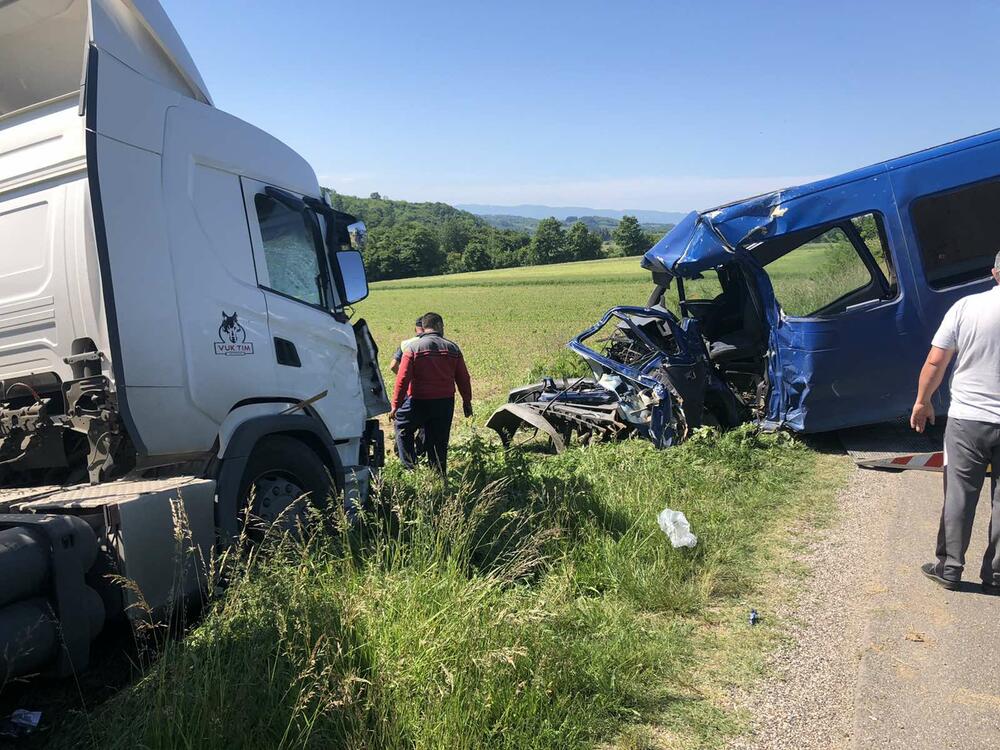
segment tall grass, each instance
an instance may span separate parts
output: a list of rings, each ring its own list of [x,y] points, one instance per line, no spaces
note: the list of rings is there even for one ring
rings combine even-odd
[[[693,712],[682,705],[698,698],[689,685],[699,655],[696,634],[710,609],[754,585],[765,559],[764,530],[795,503],[797,482],[814,458],[795,442],[742,428],[720,437],[703,431],[682,446],[661,452],[642,442],[595,446],[556,457],[502,450],[475,437],[457,448],[447,484],[429,473],[404,474],[396,465],[386,470],[374,510],[358,525],[272,543],[231,570],[228,589],[183,641],[169,641],[143,679],[91,715],[83,715],[52,744],[118,748],[576,748],[615,738],[631,723],[670,715],[696,733],[713,731],[721,716],[712,704]],[[700,539],[696,549],[673,549],[656,524],[656,513],[665,506],[685,511]]]

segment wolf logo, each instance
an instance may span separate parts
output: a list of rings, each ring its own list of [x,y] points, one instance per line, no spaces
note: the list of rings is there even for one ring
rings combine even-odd
[[[237,311],[230,315],[222,310],[222,322],[218,329],[219,341],[214,343],[215,354],[226,356],[242,356],[254,353],[253,344],[246,341],[246,331],[239,321]]]
[[[238,315],[235,311],[232,315],[228,315],[222,310],[222,315],[223,321],[219,329],[219,339],[224,343],[243,343],[246,338],[246,334],[245,330],[238,320]]]

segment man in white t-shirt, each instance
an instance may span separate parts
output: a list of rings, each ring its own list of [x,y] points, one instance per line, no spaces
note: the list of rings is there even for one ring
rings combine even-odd
[[[393,374],[397,373],[405,350],[417,341],[424,330],[421,324],[422,317],[416,319],[414,330],[414,336],[401,342],[398,348],[391,358],[390,369]]]
[[[917,400],[911,413],[911,427],[922,433],[927,422],[935,423],[931,398],[942,382],[951,360],[956,359],[951,382],[951,401],[945,433],[945,496],[937,543],[937,562],[922,565],[923,574],[948,589],[957,589],[961,580],[978,502],[988,466],[992,475],[992,505],[988,547],[981,568],[984,593],[1000,594],[1000,435],[1000,286],[960,299],[949,309],[932,341],[932,345],[919,377]],[[992,274],[1000,285],[1000,256],[998,252]]]

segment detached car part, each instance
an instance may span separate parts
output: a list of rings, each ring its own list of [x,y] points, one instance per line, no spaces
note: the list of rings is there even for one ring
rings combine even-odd
[[[566,381],[547,378],[542,382],[510,391],[508,403],[496,410],[486,424],[497,432],[506,446],[512,444],[519,429],[547,434],[557,452],[562,452],[575,434],[583,444],[596,440],[614,440],[635,436],[648,439],[658,447],[667,447],[684,439],[691,429],[705,424],[733,427],[749,415],[749,408],[723,380],[709,358],[708,350],[694,319],[681,320],[665,307],[621,307],[610,309],[599,322],[569,342],[569,347],[588,362],[594,377]]]

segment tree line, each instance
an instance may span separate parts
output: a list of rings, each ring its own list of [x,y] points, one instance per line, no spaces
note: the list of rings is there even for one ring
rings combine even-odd
[[[370,280],[392,279],[584,260],[642,255],[661,237],[663,233],[646,233],[635,217],[625,215],[610,234],[610,241],[581,221],[576,221],[567,228],[556,218],[541,219],[532,235],[523,231],[494,228],[478,217],[443,203],[415,203],[391,200],[374,192],[366,199],[328,191],[333,208],[352,214],[365,221],[369,231],[369,239],[364,254]]]

